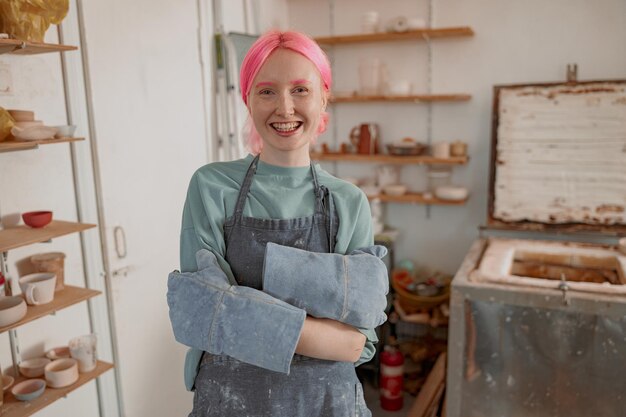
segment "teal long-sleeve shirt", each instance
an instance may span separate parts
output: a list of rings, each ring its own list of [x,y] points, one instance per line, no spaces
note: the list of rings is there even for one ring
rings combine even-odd
[[[208,249],[212,251],[232,284],[236,284],[231,268],[225,259],[226,248],[223,227],[225,219],[233,215],[238,194],[247,170],[253,159],[252,154],[240,160],[212,163],[199,168],[191,178],[183,212],[180,246],[180,266],[182,272],[194,272],[198,269],[195,257],[196,252],[201,249]],[[244,216],[271,219],[287,219],[308,216],[314,214],[315,200],[312,175],[309,167],[280,167],[260,161],[244,209]],[[326,186],[332,194],[339,219],[339,226],[335,248],[336,253],[344,254],[359,248],[373,245],[370,208],[366,196],[359,188],[333,176],[316,165],[319,183]],[[185,364],[185,385],[190,391],[193,387],[202,352],[192,348],[187,353]],[[372,359],[375,353],[374,344],[378,341],[374,329],[357,329],[367,337],[360,359],[354,364],[357,366]]]

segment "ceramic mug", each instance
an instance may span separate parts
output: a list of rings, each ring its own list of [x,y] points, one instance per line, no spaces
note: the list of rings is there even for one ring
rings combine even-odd
[[[51,272],[45,272],[26,275],[19,278],[19,284],[27,303],[31,305],[39,305],[49,303],[54,299],[54,295],[56,283],[56,274]]]
[[[89,372],[93,370],[97,366],[96,345],[97,339],[95,334],[89,334],[71,339],[68,344],[71,357],[78,362],[78,369],[80,373]]]
[[[433,157],[445,159],[450,157],[450,144],[447,142],[437,142],[432,145],[432,151]]]

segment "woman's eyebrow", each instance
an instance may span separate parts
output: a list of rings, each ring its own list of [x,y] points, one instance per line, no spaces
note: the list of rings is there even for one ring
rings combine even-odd
[[[267,82],[260,82],[256,84],[255,88],[261,87],[264,86],[271,86],[275,85],[275,83],[269,82],[265,81]]]
[[[310,84],[310,81],[306,79],[299,79],[291,81],[291,84],[294,85]]]

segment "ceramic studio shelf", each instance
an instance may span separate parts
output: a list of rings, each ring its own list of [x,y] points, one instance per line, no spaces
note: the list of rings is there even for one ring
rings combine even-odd
[[[368,196],[368,200],[378,199],[382,202],[391,203],[408,203],[426,205],[448,205],[457,206],[466,204],[467,200],[444,200],[433,197],[426,198],[420,193],[409,193],[399,196],[394,196],[385,194],[381,194],[374,196]]]
[[[384,154],[369,155],[351,154],[334,154],[312,153],[310,155],[311,159],[322,161],[336,161],[362,163],[406,164],[431,165],[435,164],[440,165],[463,165],[467,164],[469,159],[467,156],[463,157],[437,158],[430,156],[399,156]]]
[[[51,404],[57,400],[63,398],[76,389],[93,380],[114,367],[114,365],[108,362],[98,361],[96,368],[91,372],[79,374],[79,378],[77,382],[69,386],[61,388],[53,388],[47,387],[42,395],[35,400],[24,402],[18,400],[10,393],[5,393],[4,400],[4,405],[0,406],[0,417],[22,417],[29,416]],[[18,377],[15,384],[27,379],[22,377]]]
[[[12,54],[27,55],[55,52],[69,51],[79,49],[75,46],[65,45],[34,42],[25,41],[13,39],[0,39],[0,54],[8,53]]]
[[[0,334],[50,314],[94,297],[101,294],[100,291],[73,286],[65,285],[64,289],[56,292],[53,301],[47,304],[32,306],[28,304],[26,316],[20,321],[5,327],[0,327]]]
[[[31,141],[15,140],[12,141],[0,142],[0,153],[7,152],[27,150],[36,149],[41,145],[75,142],[84,140],[84,138],[63,137],[63,138],[48,139],[42,140]]]
[[[342,96],[333,96],[330,100],[331,103],[358,103],[381,102],[396,102],[400,103],[405,102],[415,103],[442,102],[454,102],[467,101],[471,99],[471,95],[467,94],[424,94],[420,95],[386,95],[366,96],[362,95]]]
[[[51,239],[73,233],[80,232],[97,226],[93,224],[89,224],[54,220],[50,224],[41,228],[33,228],[23,225],[5,229],[0,231],[0,252],[4,252],[9,250],[36,243],[46,242]]]
[[[384,33],[362,34],[348,35],[325,37],[318,37],[314,39],[319,43],[326,45],[353,44],[356,43],[366,43],[411,40],[424,40],[437,38],[460,37],[466,37],[475,35],[473,31],[470,27],[464,26],[459,27],[451,27],[413,30],[397,33]]]

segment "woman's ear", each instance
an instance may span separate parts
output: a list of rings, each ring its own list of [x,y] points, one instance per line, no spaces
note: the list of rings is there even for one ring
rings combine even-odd
[[[330,93],[329,92],[324,90],[322,93],[322,111],[326,111],[326,110],[329,100]]]

